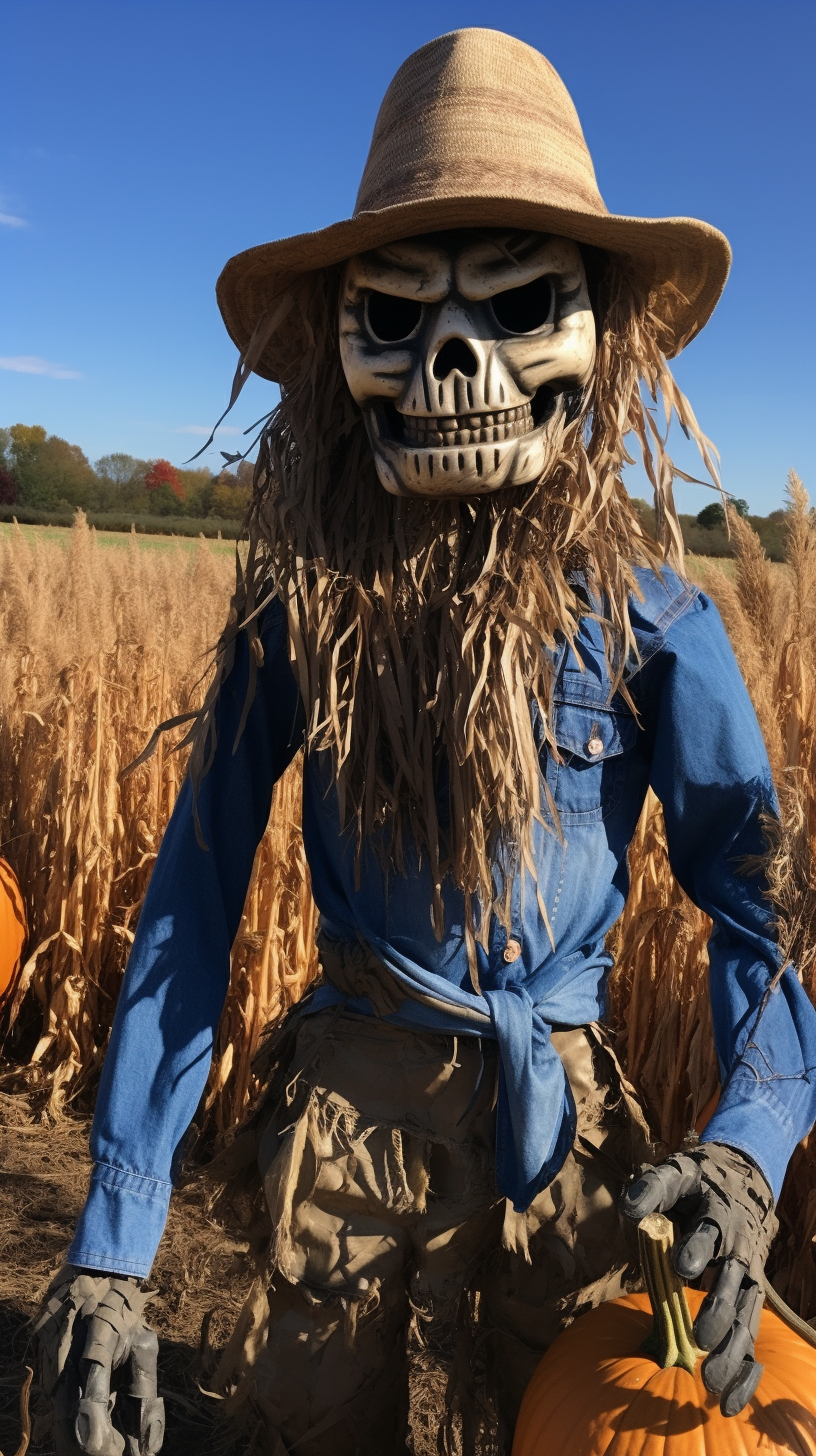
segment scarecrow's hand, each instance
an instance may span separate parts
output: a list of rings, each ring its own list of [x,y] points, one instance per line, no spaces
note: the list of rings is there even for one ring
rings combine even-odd
[[[52,1407],[55,1456],[148,1456],[161,1450],[164,1432],[164,1404],[157,1394],[156,1369],[159,1340],[141,1317],[147,1297],[133,1278],[82,1271],[67,1264],[52,1283],[36,1326],[41,1386]],[[111,1391],[113,1372],[119,1372]]]
[[[623,1200],[623,1212],[636,1221],[653,1212],[670,1213],[679,1236],[674,1252],[674,1266],[683,1279],[696,1279],[709,1264],[717,1270],[711,1287],[703,1302],[694,1325],[695,1340],[708,1354],[701,1371],[707,1390],[719,1395],[722,1414],[733,1415],[742,1410],[755,1391],[764,1368],[755,1361],[753,1348],[764,1298],[764,1264],[777,1227],[771,1190],[758,1168],[739,1152],[718,1143],[702,1144],[690,1154],[677,1154],[647,1172],[629,1188]]]

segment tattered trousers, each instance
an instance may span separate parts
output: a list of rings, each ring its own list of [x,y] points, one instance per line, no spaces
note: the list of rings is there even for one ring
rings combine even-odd
[[[643,1114],[601,1030],[594,1026],[553,1032],[572,1089],[579,1117],[574,1147],[558,1177],[521,1215],[496,1194],[493,1169],[497,1064],[494,1043],[408,1031],[377,1019],[328,1011],[301,1019],[279,1092],[265,1116],[258,1159],[272,1226],[267,1271],[253,1286],[239,1329],[235,1376],[268,1427],[268,1456],[385,1456],[407,1450],[409,1394],[408,1333],[438,1352],[448,1375],[443,1444],[456,1426],[465,1456],[478,1450],[508,1451],[523,1390],[543,1351],[573,1318],[605,1299],[616,1297],[636,1274],[633,1248],[617,1210],[622,1187],[637,1167],[653,1155]]]

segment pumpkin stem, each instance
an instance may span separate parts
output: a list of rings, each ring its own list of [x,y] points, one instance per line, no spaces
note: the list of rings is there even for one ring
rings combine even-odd
[[[691,1317],[682,1282],[672,1266],[670,1254],[675,1238],[672,1222],[662,1214],[651,1214],[642,1219],[638,1226],[638,1239],[641,1267],[653,1313],[653,1327],[651,1335],[644,1346],[662,1368],[679,1366],[693,1374],[698,1359],[705,1353],[696,1346],[693,1338]]]

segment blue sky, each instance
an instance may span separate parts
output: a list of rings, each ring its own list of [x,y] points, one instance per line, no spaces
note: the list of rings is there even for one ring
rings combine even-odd
[[[814,428],[814,66],[816,7],[811,1],[609,0],[377,3],[259,0],[1,0],[3,62],[0,96],[0,424],[36,423],[81,445],[92,459],[114,449],[183,462],[225,405],[236,357],[215,305],[214,281],[230,254],[262,241],[323,225],[350,214],[379,101],[395,69],[409,52],[437,34],[467,24],[507,29],[545,52],[564,78],[575,100],[609,209],[646,215],[695,215],[715,223],[731,238],[736,260],[725,295],[711,323],[676,365],[678,379],[722,453],[724,484],[763,514],[782,503],[786,471],[793,464],[816,495]],[[249,424],[269,407],[272,387],[253,379],[235,411],[233,430]],[[681,509],[698,511],[711,497],[688,485],[679,490]],[[694,459],[678,448],[677,459],[697,474]]]

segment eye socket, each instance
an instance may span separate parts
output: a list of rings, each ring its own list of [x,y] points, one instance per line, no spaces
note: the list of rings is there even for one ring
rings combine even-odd
[[[375,338],[383,342],[397,342],[405,340],[413,334],[421,319],[423,305],[417,301],[390,295],[371,289],[366,300],[366,319],[369,330]]]
[[[553,307],[554,291],[551,280],[542,276],[525,285],[496,294],[490,300],[494,316],[501,327],[514,334],[526,334],[534,332],[548,322]]]

